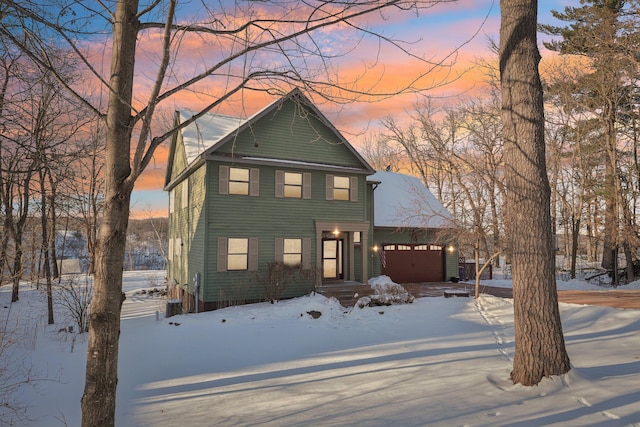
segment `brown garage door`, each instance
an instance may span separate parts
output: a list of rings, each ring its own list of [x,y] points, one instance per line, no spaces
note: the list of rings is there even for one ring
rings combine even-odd
[[[444,264],[443,249],[440,245],[420,244],[384,244],[381,256],[382,260],[382,274],[389,276],[395,283],[435,282],[444,280]]]

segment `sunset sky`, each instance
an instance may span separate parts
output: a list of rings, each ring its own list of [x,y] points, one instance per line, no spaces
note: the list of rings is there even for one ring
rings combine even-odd
[[[375,30],[383,29],[384,35],[409,42],[411,51],[433,61],[446,60],[452,67],[432,73],[420,82],[421,87],[434,86],[446,81],[452,83],[424,92],[425,95],[442,96],[452,99],[470,94],[479,85],[481,77],[472,67],[474,60],[491,57],[488,47],[488,38],[498,41],[500,19],[499,0],[461,0],[456,3],[446,3],[422,12],[419,16],[407,12],[400,17],[388,16]],[[396,87],[412,75],[417,75],[417,69],[426,65],[387,48],[380,49],[369,41],[364,41],[355,52],[340,58],[338,73],[343,79],[353,75],[354,79],[381,89]],[[385,99],[378,102],[355,102],[344,105],[335,105],[313,99],[317,106],[357,148],[359,138],[375,131],[380,119],[390,115],[400,119],[418,101],[418,95],[410,94]],[[155,160],[138,181],[132,196],[132,218],[146,218],[152,216],[167,216],[168,196],[162,190],[164,182],[168,142],[156,151]],[[579,6],[579,0],[539,0],[539,22],[562,25],[551,16],[551,10],[563,11],[566,5]],[[265,96],[243,97],[242,112],[230,105],[227,110],[220,110],[227,114],[252,114],[273,100]],[[203,100],[186,94],[176,101],[176,108],[196,110],[202,106]],[[184,47],[195,55],[202,54],[203,48],[192,44]],[[365,61],[369,64],[375,60],[376,65],[368,75],[362,75]],[[542,49],[543,62],[552,55]],[[145,58],[140,58],[137,64],[139,69],[144,66]],[[181,13],[190,13],[189,8],[184,8]],[[340,37],[335,34],[327,34],[326,37]]]

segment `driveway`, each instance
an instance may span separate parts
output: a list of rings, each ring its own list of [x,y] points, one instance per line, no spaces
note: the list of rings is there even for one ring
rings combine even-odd
[[[587,305],[597,305],[628,309],[640,309],[640,290],[558,290],[558,298],[560,302]],[[475,283],[423,283],[419,284],[410,284],[404,285],[406,289],[416,297],[429,296],[442,296],[445,290],[467,290],[472,297],[475,293]],[[481,285],[479,292],[505,298],[512,298],[512,289],[508,288],[485,286]]]
[[[597,305],[628,309],[640,309],[640,290],[559,290],[558,297],[560,302],[587,305]],[[403,284],[404,288],[415,297],[442,297],[447,290],[454,291],[453,295],[465,295],[459,291],[468,292],[470,298],[475,295],[475,283],[428,282],[430,283],[415,283]],[[338,298],[344,307],[353,306],[359,297],[372,294],[371,289],[368,285],[349,283],[342,283],[324,288],[320,293]],[[480,292],[504,298],[512,298],[512,289],[508,288],[487,286],[481,285]]]

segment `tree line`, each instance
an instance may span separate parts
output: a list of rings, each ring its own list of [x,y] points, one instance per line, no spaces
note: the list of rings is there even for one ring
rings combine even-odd
[[[639,37],[640,19],[637,2],[593,1],[578,7],[568,7],[562,12],[554,11],[555,17],[568,23],[569,27],[539,26],[540,31],[561,38],[544,44],[559,55],[548,61],[541,78],[544,87],[546,162],[551,188],[551,210],[555,249],[565,257],[565,264],[559,266],[575,279],[578,259],[583,259],[591,269],[598,267],[610,273],[612,286],[633,280],[639,275],[638,254],[640,239],[638,216],[640,186],[639,135]],[[472,259],[476,251],[486,260],[498,253],[504,253],[508,263],[510,258],[504,215],[505,196],[505,157],[497,47],[493,45],[496,61],[484,59],[477,62],[475,70],[483,76],[482,89],[476,97],[457,98],[455,102],[426,98],[408,113],[409,121],[404,117],[386,117],[381,132],[365,141],[364,152],[375,168],[382,169],[385,165],[420,176],[433,193],[452,213],[462,232],[457,234],[464,255]]]
[[[384,99],[403,93],[429,90],[422,78],[446,62],[425,60],[425,56],[410,47],[416,45],[375,32],[367,19],[385,20],[389,13],[426,13],[438,3],[449,3],[449,0],[311,1],[311,2],[269,0],[225,3],[190,2],[200,7],[196,18],[188,22],[178,17],[181,5],[175,0],[154,0],[143,4],[135,0],[117,2],[55,2],[0,0],[2,54],[8,64],[24,55],[44,78],[50,78],[73,106],[68,111],[87,111],[97,145],[88,144],[91,155],[104,159],[104,163],[83,162],[92,171],[81,181],[89,186],[88,194],[98,195],[96,200],[89,198],[82,209],[94,217],[99,204],[99,226],[87,220],[96,236],[93,248],[94,294],[90,310],[85,386],[82,400],[82,426],[114,426],[123,270],[133,184],[152,161],[156,149],[181,128],[162,118],[162,109],[187,91],[199,95],[200,105],[191,120],[181,124],[182,127],[246,92],[261,91],[275,95],[300,87],[317,98],[341,104],[353,99]],[[479,179],[475,187],[458,185],[464,194],[446,192],[473,166],[441,157],[448,150],[458,156],[466,151],[449,149],[446,135],[458,142],[455,117],[443,129],[441,141],[434,139],[431,149],[414,135],[421,150],[413,153],[424,177],[437,177],[436,192],[444,200],[457,203],[449,207],[472,224],[472,234],[478,242],[486,220],[495,221],[500,233],[489,234],[483,246],[490,247],[490,238],[509,249],[513,267],[516,354],[511,377],[514,383],[536,385],[545,376],[565,374],[571,367],[564,347],[555,284],[550,212],[551,192],[546,170],[543,93],[538,71],[537,0],[502,0],[499,54],[500,122],[503,161],[488,139],[483,158],[488,165],[494,160],[496,177],[486,177],[494,192],[504,191],[504,204],[479,197],[486,191]],[[420,70],[414,79],[387,92],[343,77],[335,61],[360,50],[361,41],[370,38],[379,46],[387,46],[418,61]],[[59,191],[58,170],[54,175],[36,150],[31,158],[38,172],[28,178],[43,184],[50,196],[53,188]],[[94,93],[67,75],[65,63],[77,64],[99,89]],[[187,48],[195,40],[216,48],[206,55],[199,55],[195,66]],[[108,46],[104,71],[87,48],[93,42]],[[325,30],[339,28],[342,38],[333,45]],[[152,70],[138,70],[136,59],[151,58]],[[94,176],[103,180],[103,190],[90,193],[99,184],[90,178],[101,164],[102,170]],[[51,213],[51,200],[40,196],[41,212]],[[465,123],[469,132],[486,132],[475,123]],[[475,212],[460,202],[464,198],[478,207]],[[364,69],[374,64],[381,55],[372,55]],[[496,209],[495,220],[480,208]],[[9,117],[3,94],[2,115]],[[433,169],[430,156],[441,156]],[[76,133],[88,128],[76,122]],[[37,128],[23,134],[35,137]],[[532,317],[532,306],[539,311]]]

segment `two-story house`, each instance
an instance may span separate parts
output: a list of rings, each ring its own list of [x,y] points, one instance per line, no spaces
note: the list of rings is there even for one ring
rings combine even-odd
[[[269,299],[273,297],[286,298],[310,293],[321,281],[342,280],[366,283],[372,272],[370,243],[373,231],[372,184],[367,183],[367,177],[375,172],[350,144],[299,90],[294,90],[247,119],[207,114],[176,134],[171,144],[165,190],[169,192],[169,252],[168,279],[179,291],[187,310],[207,310],[225,306]],[[183,122],[192,116],[188,111],[177,112],[176,120]],[[193,306],[193,295],[197,295],[198,306]]]

